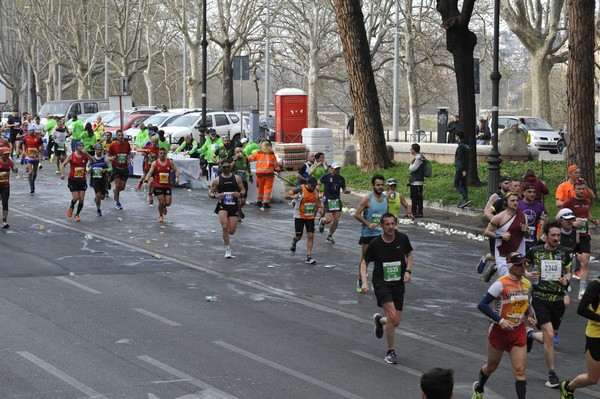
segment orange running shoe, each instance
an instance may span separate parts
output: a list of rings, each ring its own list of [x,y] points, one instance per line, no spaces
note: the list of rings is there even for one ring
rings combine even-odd
[[[81,220],[79,215],[76,215],[74,219],[77,223],[78,222]]]
[[[163,215],[167,215],[168,213],[168,211],[166,207],[165,207],[163,211],[162,212]]]
[[[164,221],[164,219],[162,215],[160,217],[159,215],[158,221],[159,223],[163,223]]]
[[[73,216],[73,208],[69,208],[67,212],[67,215],[69,218]]]

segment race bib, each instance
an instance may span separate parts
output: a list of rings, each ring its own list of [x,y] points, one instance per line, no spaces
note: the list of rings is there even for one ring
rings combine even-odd
[[[394,281],[398,281],[402,280],[401,269],[401,264],[400,260],[395,262],[383,262],[384,280],[389,282]]]
[[[304,214],[306,215],[310,215],[314,214],[315,208],[315,203],[304,203]]]
[[[238,176],[243,180],[244,180],[246,175],[246,171],[242,170],[236,170],[236,172],[235,172],[237,176]]]
[[[236,203],[235,199],[232,192],[225,192],[223,193],[224,197],[223,200],[223,204],[228,205],[235,205]]]
[[[74,177],[77,178],[84,178],[85,174],[85,167],[75,167],[74,172]]]
[[[372,214],[370,219],[370,223],[378,226],[379,224],[380,226],[381,218],[381,214]]]
[[[28,148],[27,151],[27,156],[30,157],[36,157],[38,154],[38,149],[36,148]]]
[[[339,211],[340,209],[340,199],[329,199],[327,200],[328,208],[331,211]]]
[[[575,220],[581,221],[581,226],[576,230],[581,233],[585,233],[587,232],[588,220],[587,218],[578,218]]]
[[[515,295],[510,298],[511,303],[511,307],[505,316],[514,320],[511,322],[516,323],[522,320],[524,314],[528,306],[528,295]]]
[[[60,143],[62,144],[56,143],[55,142],[56,146],[56,149],[60,151],[64,151],[65,147],[65,143]]]
[[[102,178],[103,174],[102,169],[101,167],[93,167],[92,170],[92,178]]]
[[[5,183],[9,181],[9,172],[7,171],[3,171],[1,172],[0,173],[0,183]]]
[[[162,184],[167,184],[169,183],[170,173],[166,173],[162,172],[164,173],[159,173],[159,183]]]
[[[558,281],[561,276],[562,266],[562,262],[559,260],[542,260],[541,265],[541,279],[547,281]]]
[[[125,153],[121,153],[117,154],[117,162],[121,164],[123,164],[127,162],[127,154]]]

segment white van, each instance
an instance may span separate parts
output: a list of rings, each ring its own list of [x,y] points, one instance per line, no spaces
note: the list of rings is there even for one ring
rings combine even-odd
[[[70,119],[73,115],[90,114],[94,114],[100,111],[104,111],[109,110],[109,100],[105,99],[92,99],[88,100],[68,100],[48,101],[42,106],[37,115],[41,117],[41,123],[45,123],[47,114],[54,116],[64,117]]]
[[[556,130],[554,130],[548,122],[543,119],[529,116],[498,116],[498,129],[499,135],[507,126],[518,125],[518,119],[523,118],[527,127],[531,140],[530,145],[534,146],[539,150],[547,150],[551,153],[558,153],[557,144],[561,137]]]

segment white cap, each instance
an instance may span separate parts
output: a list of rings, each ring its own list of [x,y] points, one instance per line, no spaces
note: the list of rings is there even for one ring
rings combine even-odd
[[[241,143],[245,143],[249,141],[248,138],[244,138],[246,137],[242,138],[241,141],[240,139]]]
[[[341,168],[341,164],[337,162],[333,162],[332,166],[331,167],[332,169],[336,169]]]
[[[564,208],[560,210],[557,215],[557,219],[564,218],[562,219],[570,220],[576,218],[576,217],[570,208]]]

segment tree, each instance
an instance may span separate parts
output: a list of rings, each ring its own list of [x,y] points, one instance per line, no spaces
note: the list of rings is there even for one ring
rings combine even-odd
[[[473,64],[473,53],[478,38],[468,27],[472,14],[475,0],[463,0],[462,10],[458,11],[458,0],[437,0],[436,8],[442,17],[442,26],[446,31],[446,43],[447,49],[453,56],[457,87],[459,108],[460,128],[465,134],[465,140],[471,149],[469,153],[469,184],[481,184],[478,176],[474,121],[476,121]]]
[[[391,166],[391,162],[387,153],[379,102],[373,71],[365,27],[364,19],[359,0],[334,0],[334,6],[345,58],[352,102],[356,115],[355,120],[360,149],[361,171],[366,172],[371,171],[377,168],[387,168]]]
[[[582,175],[586,180],[590,188],[595,192],[595,145],[594,122],[594,87],[591,83],[594,79],[594,48],[595,42],[594,17],[595,1],[581,1],[571,0],[569,6],[569,60],[567,72],[567,95],[569,114],[568,159],[570,164],[576,164],[582,169]]]

